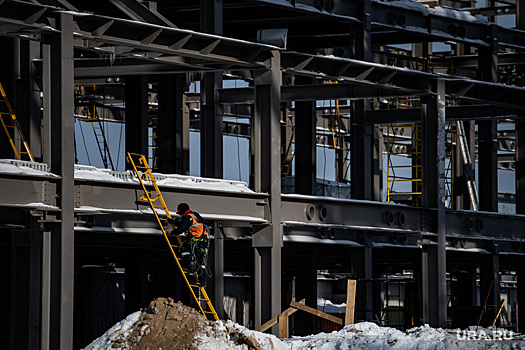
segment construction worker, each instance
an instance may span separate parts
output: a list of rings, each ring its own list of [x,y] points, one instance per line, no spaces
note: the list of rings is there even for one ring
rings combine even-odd
[[[175,227],[171,232],[168,232],[169,235],[174,236],[179,235],[182,242],[180,249],[181,256],[185,265],[184,268],[188,273],[196,275],[197,282],[202,285],[206,284],[207,275],[206,270],[207,258],[207,254],[209,243],[208,229],[204,224],[201,216],[196,212],[192,211],[187,203],[180,203],[177,207],[177,214],[181,216],[178,220],[168,219],[168,222]]]

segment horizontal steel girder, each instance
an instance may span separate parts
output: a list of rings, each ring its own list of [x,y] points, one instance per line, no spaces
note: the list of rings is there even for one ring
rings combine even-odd
[[[282,195],[282,222],[285,228],[308,235],[318,229],[329,228],[337,230],[356,231],[365,231],[375,236],[409,235],[423,236],[433,239],[435,229],[436,211],[432,209],[387,203],[297,195]],[[174,209],[179,202],[187,202],[208,220],[219,221],[224,227],[251,227],[255,225],[264,225],[270,218],[267,202],[267,195],[258,193],[230,193],[221,191],[160,187],[164,198],[169,208]],[[137,184],[123,184],[84,180],[75,180],[75,215],[80,219],[95,215],[101,217],[128,217],[130,221],[115,220],[108,229],[117,227],[150,227],[136,224],[144,214],[151,213],[145,203],[138,198],[143,193]],[[448,239],[525,241],[525,216],[471,211],[446,211],[446,230]],[[1,206],[9,208],[53,213],[59,209],[54,206],[56,199],[56,186],[53,179],[1,174],[0,179],[4,194]],[[3,216],[2,223],[9,223],[10,219]]]
[[[426,42],[452,40],[461,43],[473,44],[479,46],[489,46],[493,37],[497,37],[499,45],[513,47],[525,47],[525,32],[520,30],[505,28],[488,22],[474,21],[473,17],[457,11],[456,16],[447,17],[422,5],[408,7],[402,2],[393,2],[371,1],[371,7],[370,20],[373,32],[379,30],[389,30],[397,32],[397,38],[403,39],[405,33],[409,41],[403,41],[407,43],[416,42],[415,38],[419,37],[421,42]],[[291,2],[287,0],[256,0],[255,2],[313,15],[332,17],[335,22],[352,23],[360,22],[363,16],[363,9],[351,1],[338,1],[333,8],[327,9],[318,7],[320,2],[312,0],[296,0]],[[374,40],[375,44],[389,44],[387,43],[380,43]]]
[[[205,219],[224,221],[237,221],[247,223],[264,224],[270,219],[268,210],[267,195],[256,193],[227,193],[222,191],[202,190],[195,188],[185,189],[159,186],[167,206],[174,213],[179,203],[186,202],[193,208],[201,213]],[[76,181],[77,200],[75,204],[78,214],[86,215],[108,213],[119,213],[138,214],[150,212],[147,202],[138,199],[143,194],[139,186],[131,184],[114,185],[86,180],[87,181]]]

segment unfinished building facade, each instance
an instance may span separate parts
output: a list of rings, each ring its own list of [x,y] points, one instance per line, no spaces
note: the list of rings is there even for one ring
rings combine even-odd
[[[8,109],[1,116],[4,130],[0,136],[0,244],[7,316],[2,319],[3,348],[54,349],[82,348],[122,318],[160,295],[190,302],[155,221],[140,201],[140,189],[124,163],[125,151],[148,155],[167,204],[173,211],[180,202],[190,203],[212,228],[210,296],[220,316],[254,328],[280,313],[294,299],[319,308],[323,300],[337,303],[349,278],[357,280],[356,319],[404,328],[426,323],[439,328],[497,323],[523,333],[525,314],[517,311],[525,302],[525,163],[524,82],[525,19],[520,1],[488,2],[482,9],[470,1],[280,0],[248,0],[154,1],[0,0],[0,82],[5,92],[1,108],[9,102],[16,117]],[[307,316],[297,316],[294,334],[310,334],[321,326]],[[497,24],[502,14],[514,16],[510,25]],[[240,182],[224,176],[236,166]],[[89,167],[90,157],[101,163]]]

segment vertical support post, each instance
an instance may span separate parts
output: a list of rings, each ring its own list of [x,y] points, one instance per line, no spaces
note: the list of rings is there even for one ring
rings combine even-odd
[[[46,229],[42,233],[42,273],[41,277],[42,281],[41,294],[41,328],[40,349],[45,350],[50,350],[50,331],[51,327],[50,323],[51,317],[51,232]]]
[[[515,173],[516,189],[516,214],[525,214],[525,120],[521,119],[517,119],[515,122],[516,148],[516,169]]]
[[[315,247],[307,251],[308,252],[306,256],[298,256],[296,259],[295,299],[300,300],[305,299],[306,305],[317,309],[317,251]],[[300,313],[295,316],[296,323],[296,327],[295,335],[308,335],[316,332],[316,319],[311,314],[305,313]]]
[[[42,240],[39,225],[36,218],[31,218],[31,229],[29,233],[29,307],[29,321],[28,348],[35,349],[40,347],[41,327],[41,321],[40,317],[42,308],[41,291],[41,278],[42,262],[41,258]]]
[[[33,60],[40,58],[40,43],[16,38],[14,41],[14,52],[17,56],[14,63],[15,83],[15,93],[12,100],[15,113],[22,127],[23,133],[29,144],[32,153],[36,160],[41,160],[41,129],[40,96],[40,92],[35,79],[35,68],[33,65]]]
[[[371,281],[373,277],[373,262],[372,239],[370,236],[366,235],[364,239],[364,265],[365,279],[368,280],[365,284],[366,300],[366,311],[365,316],[367,321],[373,321],[374,318],[373,313],[373,286]]]
[[[61,34],[51,37],[51,90],[47,92],[51,94],[51,148],[51,171],[61,177],[57,191],[60,195],[57,199],[57,206],[61,209],[60,222],[52,225],[51,240],[51,277],[50,348],[55,349],[73,348],[73,304],[74,282],[74,141],[72,136],[74,132],[73,118],[74,104],[73,30],[74,30],[73,15],[66,13],[59,14]]]
[[[125,78],[125,104],[126,152],[130,152],[139,154],[143,154],[148,157],[148,76],[130,76]],[[127,163],[126,167],[132,166]]]
[[[17,60],[14,43],[16,39],[9,37],[0,37],[0,45],[4,54],[0,55],[0,77],[0,81],[7,95],[12,102],[15,90],[14,85],[15,60]],[[14,154],[11,145],[2,128],[0,136],[0,158],[14,158]]]
[[[215,220],[213,234],[214,232],[214,303],[215,309],[220,319],[224,319],[224,308],[223,304],[224,294],[224,239],[223,234],[221,230],[218,226],[217,222]]]
[[[347,295],[346,304],[345,321],[345,325],[354,324],[355,303],[356,289],[356,280],[348,280],[347,283]]]
[[[218,102],[218,89],[222,87],[222,77],[221,73],[205,73],[201,85],[201,101],[200,124],[201,164],[200,175],[206,177],[219,178],[223,178],[223,114],[222,107]],[[200,5],[201,10],[200,27],[201,31],[212,34],[222,35],[223,25],[223,17],[222,0],[201,0]]]
[[[373,125],[375,126],[371,126],[373,129],[373,139],[372,162],[372,200],[380,202],[383,201],[383,160],[384,142],[382,133],[379,128],[380,127]]]
[[[296,194],[313,195],[317,194],[316,170],[316,105],[315,101],[296,101],[295,108],[295,190]],[[306,79],[302,80],[297,77],[295,83],[305,83],[312,84],[312,79]]]
[[[281,213],[280,142],[280,90],[281,84],[280,61],[280,55],[278,51],[272,51],[272,56],[269,63],[271,68],[263,72],[254,72],[255,92],[255,110],[256,118],[260,124],[253,124],[258,128],[253,132],[260,135],[261,145],[259,158],[261,162],[260,168],[262,172],[260,184],[260,189],[270,194],[269,207],[271,215],[270,224],[262,228],[253,235],[252,244],[255,249],[256,276],[255,274],[256,286],[261,290],[255,290],[256,313],[259,306],[261,307],[260,314],[256,316],[256,326],[261,322],[261,318],[268,319],[281,312],[281,253],[282,241]]]
[[[515,124],[516,152],[516,169],[515,173],[516,189],[516,214],[525,214],[525,121],[522,119],[516,119]],[[525,0],[516,0],[516,29],[525,30]],[[523,318],[522,330],[525,330],[525,312]],[[525,292],[525,286],[522,288]],[[523,305],[525,305],[525,298]],[[522,284],[525,284],[525,280]]]
[[[283,339],[284,338],[288,338],[289,336],[289,317],[288,312],[284,312],[278,315],[279,331],[279,338]]]
[[[479,186],[479,206],[480,210],[485,211],[498,212],[498,193],[497,154],[498,150],[497,129],[497,121],[490,120],[488,121],[478,121],[478,128],[478,164],[479,172],[478,176]],[[492,42],[490,46],[486,48],[479,47],[478,55],[480,74],[482,80],[490,82],[498,82],[498,71],[497,67],[498,59],[497,55],[498,47],[496,27],[492,25]]]
[[[525,303],[525,269],[521,268],[517,270],[517,299],[518,303],[517,322],[517,331],[521,333],[525,332],[525,312],[519,310],[521,304],[522,310]]]
[[[496,315],[500,303],[499,282],[499,248],[497,244],[493,244],[492,251],[489,258],[487,255],[481,255],[480,268],[480,297],[481,307],[483,307],[486,301],[486,306],[481,319],[481,325],[486,326],[491,326],[494,318]]]
[[[219,73],[206,73],[201,83],[201,102],[200,123],[201,133],[200,137],[201,147],[201,168],[200,175],[204,177],[223,178],[223,115],[222,108],[218,103],[218,90],[222,85],[222,78]]]
[[[47,36],[43,36],[42,41],[42,79],[43,101],[43,111],[42,136],[42,161],[51,167],[51,126],[52,104],[52,99],[51,88],[52,84],[51,59],[51,37]]]
[[[422,149],[423,153],[422,166],[422,206],[437,208],[436,226],[437,244],[429,246],[423,273],[429,279],[436,279],[423,285],[423,293],[427,298],[426,302],[429,308],[424,319],[433,326],[445,327],[447,318],[446,257],[446,242],[445,231],[446,227],[445,214],[445,93],[445,84],[443,80],[437,80],[432,83],[435,95],[425,99],[422,108]],[[435,294],[424,288],[432,288],[432,284],[436,285]],[[432,311],[432,307],[437,308]]]
[[[365,100],[352,101],[351,110],[351,118],[352,122],[351,127],[351,186],[352,198],[356,199],[371,200],[372,198],[372,139],[372,126],[366,125],[365,118]]]
[[[185,103],[184,86],[185,84],[183,76],[179,74],[174,76],[163,76],[159,77],[158,101],[159,105],[159,122],[157,130],[158,138],[158,170],[162,173],[173,173],[185,175],[189,175],[189,112]]]
[[[459,124],[464,122],[460,120],[456,122],[455,132],[456,130],[456,145],[454,146],[453,161],[454,176],[453,185],[453,192],[454,196],[453,203],[453,209],[470,209],[470,207],[465,207],[465,197],[468,197],[468,190],[466,180],[464,173],[463,159],[461,151],[461,145],[458,139],[459,138],[460,130]],[[466,128],[463,129],[466,131]]]

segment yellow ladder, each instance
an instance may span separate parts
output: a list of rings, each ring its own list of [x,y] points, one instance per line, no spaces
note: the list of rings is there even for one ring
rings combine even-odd
[[[97,144],[101,158],[105,168],[108,169],[115,170],[104,129],[96,108],[95,102],[88,101],[86,96],[86,100],[76,105],[76,116],[79,121],[86,122],[90,122],[94,133],[95,140]],[[82,86],[78,86],[76,89],[76,97],[85,97],[82,92]],[[94,91],[96,91],[96,86],[93,86]],[[93,111],[89,110],[92,106]]]
[[[211,317],[217,321],[219,318],[212,304],[204,287],[190,283],[187,274],[183,269],[180,262],[181,258],[177,256],[175,249],[181,246],[182,242],[179,236],[176,236],[178,245],[171,243],[165,230],[164,225],[171,216],[161,193],[158,187],[155,179],[148,164],[148,160],[144,155],[131,153],[127,152],[127,161],[131,163],[134,172],[142,186],[144,193],[139,199],[148,201],[171,252],[180,272],[201,312],[207,318]],[[157,209],[162,209],[167,218],[160,218]],[[146,184],[153,187],[153,191],[147,189]]]
[[[14,112],[8,99],[4,89],[0,82],[0,89],[1,97],[0,101],[6,108],[0,108],[0,121],[6,133],[12,147],[18,160],[22,160],[20,155],[27,155],[30,160],[34,162],[34,158],[31,152],[28,144],[24,136],[21,128],[17,120]],[[19,150],[17,147],[17,141],[21,142],[24,150]],[[11,118],[6,117],[10,116]]]

